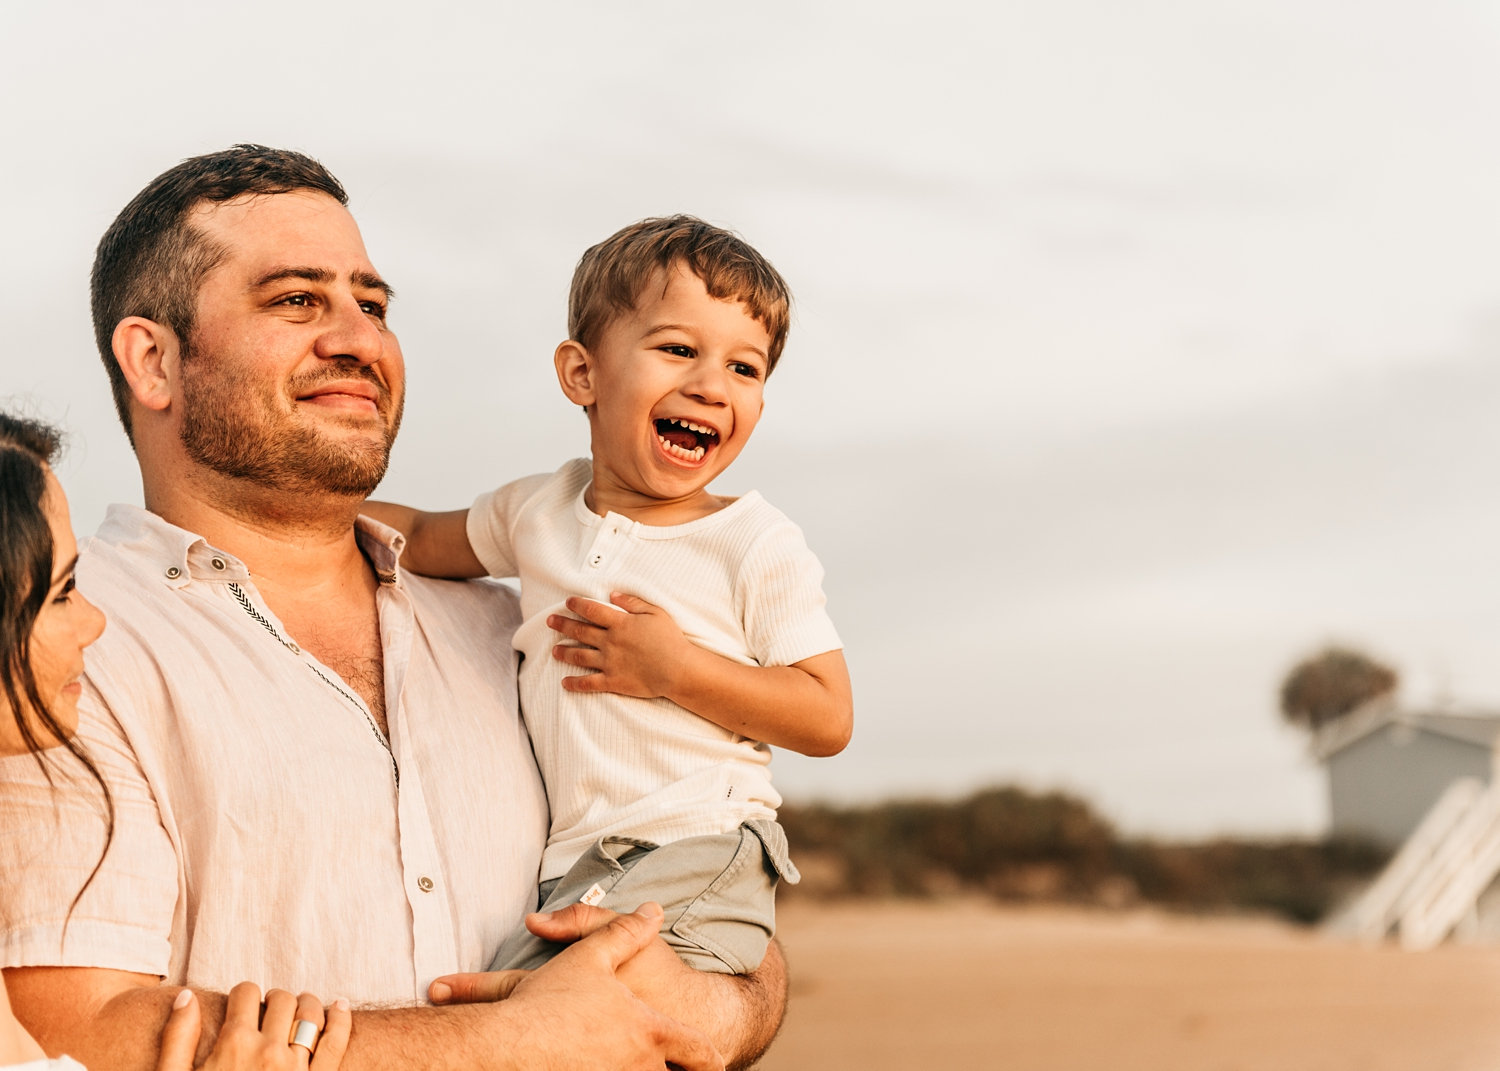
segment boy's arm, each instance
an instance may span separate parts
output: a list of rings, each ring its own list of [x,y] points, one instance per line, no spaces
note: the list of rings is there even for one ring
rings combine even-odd
[[[418,510],[398,504],[369,500],[363,504],[360,512],[383,524],[396,529],[405,536],[406,545],[401,557],[402,566],[423,576],[454,579],[463,579],[487,576],[487,571],[474,553],[467,534],[468,509],[437,513]]]
[[[664,697],[706,719],[743,736],[812,756],[836,755],[851,739],[853,715],[850,679],[841,650],[825,652],[787,666],[759,666],[739,664],[691,643],[664,610],[633,596],[614,593],[611,606],[578,596],[567,599],[566,607],[579,618],[551,615],[547,624],[574,644],[554,646],[555,659],[596,672],[564,678],[563,688],[578,692],[608,692],[647,698]]]

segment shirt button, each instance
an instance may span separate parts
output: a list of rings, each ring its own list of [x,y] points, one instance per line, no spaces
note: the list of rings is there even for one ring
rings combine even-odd
[[[168,568],[165,572],[166,578],[174,580],[178,578],[182,575],[182,570],[175,565]]]
[[[221,558],[215,557],[211,559],[211,564],[214,569],[222,571],[226,568],[226,562]]]
[[[417,884],[420,890],[424,892],[431,892],[434,887],[434,883],[430,877],[423,876],[418,879]]]
[[[288,642],[287,647],[293,653],[299,655],[302,653],[300,648],[295,642]]]
[[[596,567],[600,565],[603,559],[601,554],[594,554],[590,560],[590,564],[592,567]]]

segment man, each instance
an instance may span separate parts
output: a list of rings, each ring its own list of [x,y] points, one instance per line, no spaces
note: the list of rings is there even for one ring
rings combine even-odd
[[[85,553],[81,582],[112,621],[89,664],[79,732],[110,780],[115,810],[107,853],[91,874],[106,835],[96,807],[79,792],[52,794],[40,776],[9,768],[0,787],[0,887],[6,978],[17,1013],[47,1047],[100,1067],[154,1067],[155,1039],[176,991],[162,980],[201,990],[208,1052],[229,986],[242,979],[360,1003],[345,1067],[717,1067],[717,1053],[753,1061],[779,1024],[785,989],[779,957],[748,977],[702,975],[681,965],[653,936],[658,916],[646,909],[592,932],[498,1003],[413,1008],[437,975],[481,969],[529,902],[546,823],[545,801],[514,702],[514,666],[506,656],[515,604],[496,588],[425,580],[400,573],[393,533],[355,517],[383,473],[400,416],[405,374],[400,346],[385,320],[391,292],[369,260],[337,179],[301,154],[240,146],[179,164],[146,187],[102,238],[93,273],[94,325],[120,414],[140,462],[146,510],[115,506]],[[580,910],[543,926],[543,936],[568,940],[599,925]],[[622,982],[707,1031],[688,1029],[639,1002]]]

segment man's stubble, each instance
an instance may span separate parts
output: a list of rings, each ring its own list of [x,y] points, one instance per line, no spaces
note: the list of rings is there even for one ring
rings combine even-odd
[[[183,414],[180,438],[190,459],[222,475],[274,490],[367,497],[382,480],[402,414],[399,404],[380,439],[335,440],[324,436],[315,424],[302,422],[279,406],[271,385],[238,369],[215,368],[212,355],[194,353],[184,345],[181,363]],[[391,415],[392,393],[367,365],[343,365],[298,376],[286,383],[286,398],[296,398],[328,381],[362,379],[378,390],[377,407],[382,419]]]

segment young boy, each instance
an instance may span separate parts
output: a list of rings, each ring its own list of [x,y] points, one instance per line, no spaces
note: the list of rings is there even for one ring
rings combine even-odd
[[[651,899],[665,908],[662,936],[687,963],[704,970],[741,974],[758,966],[773,929],[776,879],[798,880],[774,813],[781,799],[770,784],[768,744],[821,756],[840,752],[851,734],[852,698],[840,642],[824,609],[820,566],[795,525],[754,493],[723,499],[707,487],[742,451],[762,412],[764,382],[777,363],[788,331],[790,295],[776,270],[739,237],[690,216],[638,222],[585,252],[575,272],[569,302],[569,336],[553,357],[562,392],[588,415],[592,456],[482,495],[469,510],[435,515],[375,502],[366,512],[407,534],[403,564],[427,576],[519,576],[524,622],[518,631],[521,704],[550,801],[552,824],[540,871],[539,901],[545,911],[581,901],[626,912]],[[505,943],[491,969],[537,966],[560,949],[521,930]]]

